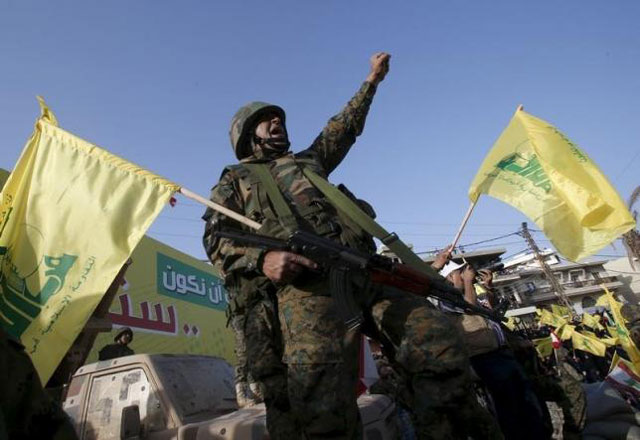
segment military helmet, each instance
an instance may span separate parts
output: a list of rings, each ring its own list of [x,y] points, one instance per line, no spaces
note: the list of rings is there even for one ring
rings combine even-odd
[[[114,338],[114,342],[117,342],[120,338],[122,335],[127,334],[130,336],[131,342],[133,339],[133,334],[132,329],[128,327],[124,327],[121,331],[117,333],[117,334]]]
[[[255,123],[260,116],[266,112],[271,111],[277,113],[280,117],[283,125],[285,125],[285,112],[281,107],[263,102],[255,101],[247,104],[239,109],[233,117],[231,123],[230,133],[230,138],[232,146],[236,155],[239,160],[250,155],[249,143]]]

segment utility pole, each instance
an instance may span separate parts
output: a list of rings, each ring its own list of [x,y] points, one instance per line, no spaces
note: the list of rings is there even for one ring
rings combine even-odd
[[[533,252],[545,276],[561,303],[568,307],[570,315],[573,316],[574,314],[573,308],[566,296],[562,285],[560,284],[541,254],[539,249],[532,237],[528,229],[527,223],[523,221],[520,234],[527,242],[530,248]]]
[[[632,268],[636,271],[635,263],[632,259],[640,259],[640,234],[635,228],[622,235],[624,236],[622,238],[626,246],[628,251],[632,254],[628,257]]]

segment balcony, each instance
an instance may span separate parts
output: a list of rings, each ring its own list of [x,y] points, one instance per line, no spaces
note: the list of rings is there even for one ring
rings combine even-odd
[[[623,283],[619,281],[614,275],[609,277],[603,277],[599,279],[583,280],[565,283],[561,284],[565,291],[566,297],[580,296],[595,293],[604,293],[603,286],[610,290],[614,290],[623,286]],[[530,294],[526,295],[527,301],[534,303],[542,302],[556,299],[558,297],[548,284],[539,284],[536,289]]]

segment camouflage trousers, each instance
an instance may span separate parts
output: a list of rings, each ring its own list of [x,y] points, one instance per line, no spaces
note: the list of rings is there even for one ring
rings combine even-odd
[[[248,366],[245,330],[246,316],[243,314],[236,314],[230,318],[230,326],[234,333],[234,351],[236,356],[235,375],[235,380],[236,384],[244,383],[248,385],[249,383],[253,382],[253,378],[249,374]]]
[[[416,432],[420,439],[502,438],[496,423],[476,401],[471,382],[469,360],[458,328],[443,314],[424,299],[395,289],[377,288],[373,296],[362,293],[372,298],[365,310],[373,337],[381,340],[391,354],[394,363],[406,378],[411,390],[411,407],[415,416]],[[279,312],[284,342],[284,359],[288,366],[289,399],[294,413],[303,427],[305,439],[357,439],[363,437],[356,400],[358,334],[347,333],[344,324],[338,317],[334,301],[328,294],[327,283],[317,283],[304,289],[287,286],[278,293]]]
[[[291,406],[289,402],[287,378],[287,367],[282,361],[282,338],[275,304],[270,300],[264,299],[250,306],[243,317],[241,333],[244,337],[244,341],[238,341],[243,345],[246,362],[245,371],[241,372],[259,383],[266,408],[267,416],[267,427],[271,440],[287,440],[300,438],[298,426],[291,411]]]

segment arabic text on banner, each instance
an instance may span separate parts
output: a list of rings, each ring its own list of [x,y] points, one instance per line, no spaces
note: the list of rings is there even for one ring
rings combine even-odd
[[[149,237],[143,237],[131,256],[132,262],[125,276],[126,282],[119,290],[108,315],[115,327],[112,332],[99,335],[86,362],[96,361],[100,349],[105,345],[111,343],[121,327],[130,327],[134,335],[130,347],[137,353],[203,354],[222,357],[231,363],[235,363],[233,331],[227,326],[226,310],[228,306],[228,296],[213,266],[181,252]]]
[[[40,99],[42,114],[0,196],[0,321],[6,330],[21,340],[32,359],[43,383],[47,381],[74,340],[120,269],[159,212],[179,186],[105,151],[59,128],[55,117]]]
[[[518,110],[485,159],[470,186],[469,197],[475,202],[481,194],[487,194],[513,206],[531,218],[543,231],[560,253],[571,260],[576,261],[592,255],[635,226],[635,222],[619,195],[599,169],[584,152],[552,125],[523,111]]]

